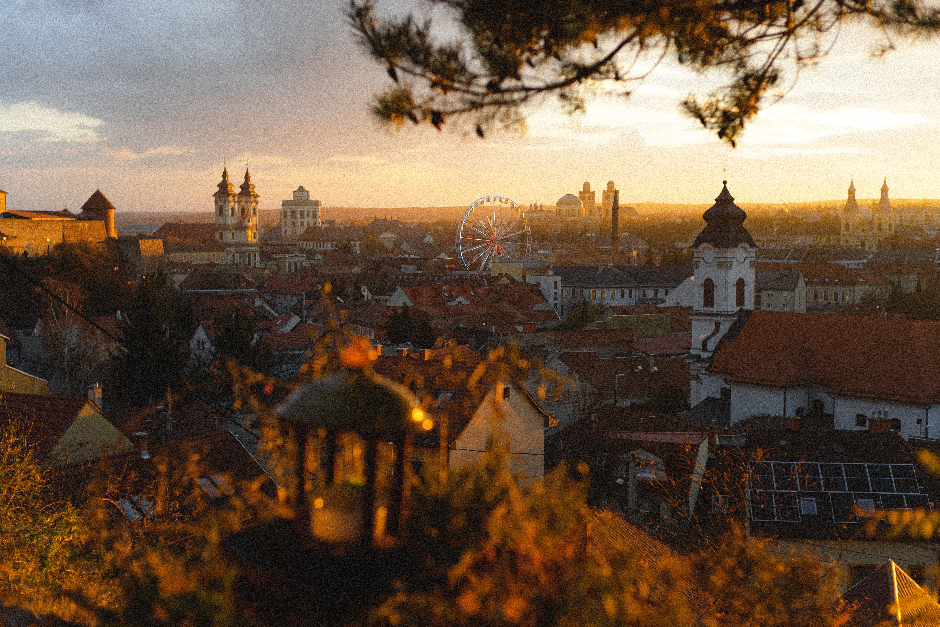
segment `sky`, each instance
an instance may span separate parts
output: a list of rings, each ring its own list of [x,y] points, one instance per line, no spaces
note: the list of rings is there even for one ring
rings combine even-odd
[[[877,197],[884,177],[894,198],[940,198],[940,41],[900,42],[897,50],[878,60],[870,55],[883,41],[879,35],[851,27],[843,31],[828,57],[815,69],[805,69],[782,101],[765,109],[744,133],[737,149],[729,148],[679,112],[679,101],[691,91],[703,92],[711,80],[665,62],[627,99],[602,93],[589,103],[587,114],[571,118],[549,100],[529,112],[526,135],[503,132],[481,140],[458,132],[408,127],[399,132],[379,125],[368,113],[373,95],[390,84],[384,69],[368,59],[354,39],[344,14],[344,0],[3,0],[0,13],[0,188],[8,193],[7,207],[22,210],[78,209],[97,188],[121,211],[176,210],[208,213],[225,163],[237,188],[248,164],[263,209],[276,209],[301,184],[324,204],[326,218],[330,207],[465,206],[484,196],[503,195],[520,204],[553,205],[564,193],[577,193],[586,180],[599,193],[611,179],[620,191],[621,202],[711,203],[725,179],[738,202],[788,203],[843,198],[853,178],[860,198]],[[375,0],[381,12],[400,13],[412,6],[411,0]]]

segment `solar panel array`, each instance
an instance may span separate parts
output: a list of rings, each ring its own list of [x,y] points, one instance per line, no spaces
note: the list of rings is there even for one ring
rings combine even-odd
[[[856,506],[863,510],[927,509],[930,502],[918,483],[914,466],[910,464],[830,463],[761,461],[749,463],[749,482],[751,519],[757,521],[778,521],[799,522],[803,516],[817,515],[821,499],[828,499],[834,523],[857,522],[855,511]]]

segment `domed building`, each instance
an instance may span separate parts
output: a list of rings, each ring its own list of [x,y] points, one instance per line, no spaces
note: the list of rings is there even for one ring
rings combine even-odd
[[[584,216],[584,209],[581,200],[576,196],[572,194],[566,194],[559,199],[556,203],[556,215],[559,217],[580,217]]]

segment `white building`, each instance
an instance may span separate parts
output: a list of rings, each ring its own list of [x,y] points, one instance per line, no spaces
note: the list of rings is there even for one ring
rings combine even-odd
[[[293,200],[282,200],[281,226],[284,235],[299,235],[305,232],[308,227],[321,227],[321,204],[319,200],[310,200],[310,191],[301,186],[293,192]]]

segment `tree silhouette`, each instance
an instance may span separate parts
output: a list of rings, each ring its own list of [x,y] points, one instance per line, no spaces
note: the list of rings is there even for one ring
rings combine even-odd
[[[449,119],[468,116],[481,137],[494,125],[520,126],[523,121],[522,106],[546,94],[555,95],[569,112],[585,109],[584,89],[602,82],[620,84],[624,97],[653,70],[649,68],[668,56],[696,71],[715,69],[725,73],[731,81],[701,100],[692,95],[683,103],[686,112],[733,146],[744,125],[757,114],[772,89],[778,85],[785,65],[795,72],[825,56],[842,23],[850,19],[874,26],[883,33],[882,51],[891,49],[893,35],[919,36],[936,33],[940,26],[940,11],[923,0],[724,0],[710,3],[696,0],[640,0],[632,3],[594,0],[432,0],[428,5],[439,5],[450,11],[458,36],[439,37],[429,20],[411,14],[399,20],[380,21],[375,17],[373,0],[352,0],[348,14],[355,31],[370,54],[385,67],[395,85],[378,97],[372,111],[381,119],[400,125],[407,120],[440,128]]]
[[[146,406],[157,402],[166,395],[169,389],[180,387],[181,374],[185,366],[184,348],[188,339],[187,331],[183,329],[169,304],[164,291],[166,279],[165,275],[142,278],[126,318],[120,323],[126,352],[117,359],[116,367],[112,374],[112,383],[118,403],[122,405]]]

